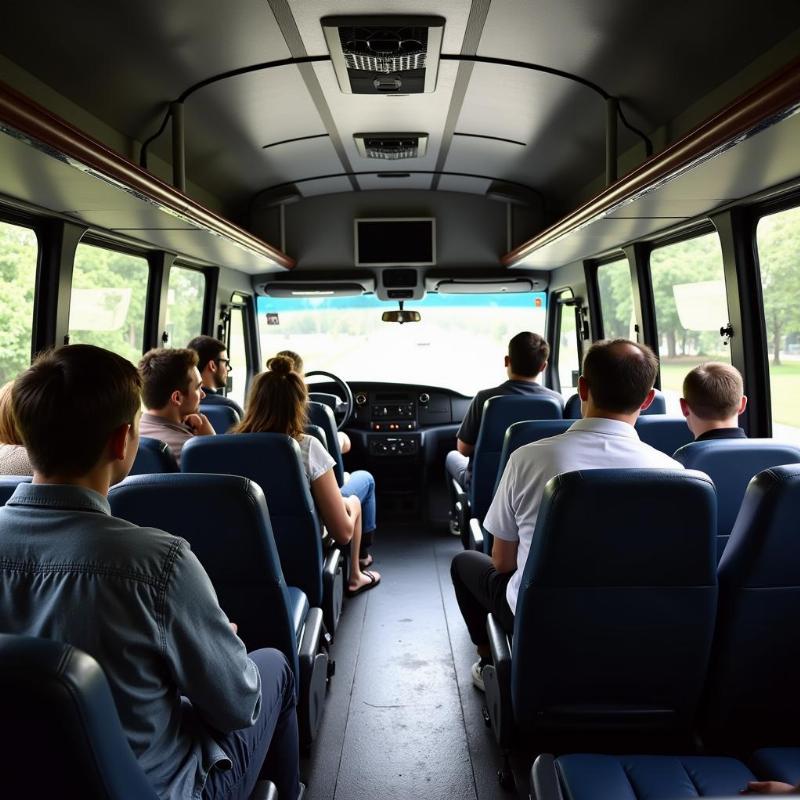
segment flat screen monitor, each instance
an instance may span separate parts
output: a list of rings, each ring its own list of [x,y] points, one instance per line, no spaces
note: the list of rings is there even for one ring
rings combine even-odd
[[[374,218],[374,219],[355,219],[355,264],[359,266],[427,266],[436,264],[435,239],[435,218],[406,218],[402,219]]]

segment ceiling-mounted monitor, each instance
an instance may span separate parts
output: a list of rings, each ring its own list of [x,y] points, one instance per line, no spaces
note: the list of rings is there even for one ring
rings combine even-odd
[[[430,266],[436,263],[435,231],[436,227],[434,218],[374,218],[354,220],[355,262],[356,266]]]

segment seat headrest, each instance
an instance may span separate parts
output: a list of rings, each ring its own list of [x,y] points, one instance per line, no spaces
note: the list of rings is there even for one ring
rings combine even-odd
[[[29,476],[0,476],[0,506],[5,505],[13,494],[19,484],[31,482],[32,478]]]
[[[136,452],[136,457],[133,462],[130,473],[132,475],[145,475],[163,472],[178,472],[178,465],[165,442],[158,439],[152,439],[147,436],[141,436],[139,440],[139,448]]]
[[[513,423],[528,420],[550,420],[563,418],[562,407],[558,399],[549,396],[509,395],[490,397],[484,403],[478,443],[493,445],[492,449],[499,451],[507,428]]]
[[[689,429],[684,417],[669,417],[661,415],[653,415],[649,416],[641,416],[637,419],[635,427],[641,441],[662,452],[670,455],[683,446],[693,441],[693,435]]]
[[[602,469],[568,472],[552,478],[545,488],[523,580],[523,585],[576,586],[676,586],[716,584],[716,498],[713,482],[705,475],[694,470],[646,469]]]
[[[645,411],[641,412],[642,415],[651,415],[666,414],[666,398],[660,390],[654,388],[654,397],[652,403]],[[581,419],[581,403],[579,395],[577,393],[570,396],[565,403],[564,412],[564,417],[571,419]]]
[[[232,427],[240,422],[240,417],[236,410],[231,406],[222,404],[209,404],[201,403],[200,410],[208,419],[217,434],[224,434]]]

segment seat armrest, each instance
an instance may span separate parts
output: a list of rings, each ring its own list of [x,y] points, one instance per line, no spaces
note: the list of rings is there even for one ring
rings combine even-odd
[[[492,729],[499,746],[504,750],[510,750],[514,742],[514,718],[511,700],[511,670],[512,654],[507,635],[493,615],[489,614],[487,618],[487,630],[493,663],[485,665],[483,672],[487,706]]]
[[[323,623],[323,614],[321,609],[311,607],[306,618],[298,648],[298,655],[301,662],[305,660],[312,661],[319,648],[322,637]]]
[[[563,800],[563,798],[554,756],[550,754],[542,754],[537,757],[532,766],[530,780],[530,800]]]
[[[493,663],[497,671],[507,674],[509,688],[510,684],[511,658],[512,658],[511,647],[507,635],[493,614],[487,615],[487,630]]]
[[[455,518],[459,527],[463,547],[469,550],[469,535],[468,531],[470,515],[470,505],[468,495],[463,487],[454,479],[452,479],[452,486],[455,500],[454,505]]]
[[[276,787],[271,781],[265,780],[257,782],[252,793],[248,799],[249,800],[278,800],[278,795]]]
[[[330,637],[334,636],[340,618],[342,607],[344,583],[343,572],[343,560],[342,551],[337,547],[332,547],[327,553],[323,564],[322,583],[323,587],[322,608],[325,627]]]
[[[470,549],[471,549],[483,552],[484,548],[484,534],[482,525],[478,519],[474,517],[471,517],[469,525],[469,537]]]

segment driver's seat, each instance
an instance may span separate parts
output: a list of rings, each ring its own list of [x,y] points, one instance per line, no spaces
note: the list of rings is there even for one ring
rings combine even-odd
[[[319,426],[324,431],[327,441],[327,448],[336,463],[333,468],[337,483],[340,489],[344,483],[344,465],[339,440],[337,427],[333,412],[329,405],[320,402],[308,401],[308,424]]]

